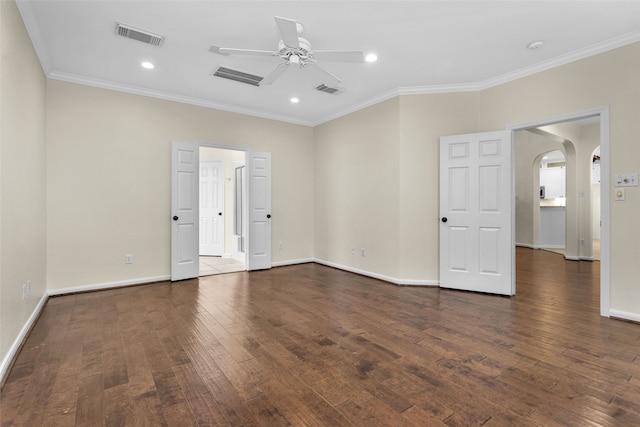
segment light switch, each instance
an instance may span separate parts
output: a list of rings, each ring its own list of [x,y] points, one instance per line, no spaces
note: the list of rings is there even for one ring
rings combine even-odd
[[[616,188],[614,191],[615,198],[613,199],[616,201],[624,201],[625,199],[625,189],[623,188]]]
[[[616,174],[614,181],[616,187],[638,186],[638,173],[632,173],[630,174]]]

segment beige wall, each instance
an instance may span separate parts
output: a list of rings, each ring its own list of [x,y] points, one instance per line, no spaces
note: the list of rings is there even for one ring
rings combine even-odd
[[[399,217],[399,154],[398,139],[399,133],[398,97],[314,128],[314,149],[315,185],[313,192],[315,199],[315,237],[314,256],[320,260],[389,277],[398,277]],[[366,256],[360,255],[363,248]]]
[[[0,360],[6,360],[12,345],[18,337],[46,291],[46,202],[45,91],[45,78],[14,2],[1,1],[0,6],[0,150],[0,355]],[[22,299],[22,287],[27,281],[31,281],[31,293],[26,299]],[[4,363],[0,368],[0,375],[5,367]]]
[[[170,141],[202,141],[247,147],[272,153],[273,262],[311,258],[313,237],[313,199],[310,191],[313,181],[312,128],[283,123],[236,114],[58,81],[50,79],[47,83],[48,209],[48,264],[47,282],[50,290],[167,276],[170,272]],[[135,262],[130,265],[124,263],[124,254],[132,254]],[[283,250],[278,251],[275,242],[283,241]]]

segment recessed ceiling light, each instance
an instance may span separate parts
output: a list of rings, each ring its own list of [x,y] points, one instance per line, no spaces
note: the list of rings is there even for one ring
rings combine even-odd
[[[534,41],[528,44],[527,47],[528,50],[536,50],[541,48],[544,46],[544,42],[540,40],[536,41]]]
[[[146,61],[145,61],[141,63],[141,66],[146,69],[153,69],[155,67],[153,63]]]
[[[294,104],[299,102],[299,99],[296,97],[292,97],[290,100],[291,103],[295,103]]]
[[[369,53],[371,54],[367,54],[365,58],[365,61],[370,63],[373,62],[377,61],[377,55],[373,53]]]

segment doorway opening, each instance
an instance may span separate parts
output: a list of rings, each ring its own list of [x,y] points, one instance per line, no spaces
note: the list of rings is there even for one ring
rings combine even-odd
[[[565,255],[566,227],[566,164],[564,152],[560,150],[553,150],[542,154],[539,167],[535,168],[534,173],[538,173],[540,182],[539,203],[540,214],[539,227],[540,232],[539,241],[540,248]],[[539,162],[536,158],[535,165]]]
[[[246,192],[245,163],[245,151],[200,145],[199,150],[199,276],[205,276],[242,271],[246,271],[246,255],[245,251],[246,233],[246,209],[245,196]]]
[[[609,115],[606,107],[585,111],[509,127],[518,135],[525,131],[534,134],[544,133],[555,137],[556,142],[561,142],[565,156],[566,214],[565,225],[565,259],[572,261],[592,261],[600,259],[600,315],[608,317],[610,300],[609,293],[609,218],[608,191]],[[518,151],[521,147],[532,157],[526,170],[530,171],[536,167],[534,159],[549,150],[544,146],[531,141],[526,144],[518,144],[516,139],[515,145],[516,158],[514,175],[516,183],[516,245],[537,249],[541,247],[539,238],[540,228],[540,183],[530,178],[528,183],[520,182],[518,170]],[[598,171],[600,182],[596,191],[593,185],[593,177],[595,173],[593,166],[596,149],[598,153]],[[598,241],[600,248],[599,257],[594,257],[595,217],[598,221]],[[594,210],[598,210],[598,215],[594,215]],[[528,173],[530,177],[536,174]]]

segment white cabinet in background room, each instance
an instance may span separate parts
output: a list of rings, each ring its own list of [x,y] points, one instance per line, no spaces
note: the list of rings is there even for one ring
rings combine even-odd
[[[540,214],[540,248],[565,248],[565,206],[555,205],[543,206],[541,203]]]
[[[540,168],[540,185],[545,187],[545,199],[551,199],[565,197],[565,184],[566,170],[562,167],[555,167],[551,168]]]

